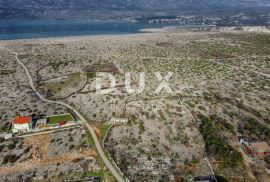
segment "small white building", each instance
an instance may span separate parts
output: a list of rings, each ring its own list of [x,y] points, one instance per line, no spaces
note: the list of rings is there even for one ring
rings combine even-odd
[[[4,139],[7,140],[13,137],[13,134],[11,133],[6,133],[8,134],[4,134]]]
[[[41,119],[39,119],[36,121],[35,128],[40,129],[41,129],[47,126],[47,119],[45,118]]]
[[[129,118],[111,118],[109,124],[127,124],[129,120],[127,119]]]

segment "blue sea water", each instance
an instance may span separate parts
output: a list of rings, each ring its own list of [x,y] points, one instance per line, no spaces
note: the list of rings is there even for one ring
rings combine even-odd
[[[91,35],[114,34],[125,34],[138,33],[140,29],[151,28],[159,28],[165,25],[155,25],[146,23],[136,22],[117,20],[102,20],[98,21],[92,20],[0,20],[0,40],[26,39],[34,38],[57,37],[68,36]]]

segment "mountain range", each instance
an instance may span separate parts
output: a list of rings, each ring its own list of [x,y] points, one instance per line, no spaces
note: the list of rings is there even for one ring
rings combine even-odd
[[[0,19],[9,19],[32,18],[53,18],[57,19],[74,18],[100,19],[113,18],[134,17],[153,16],[165,16],[174,15],[179,13],[183,14],[187,13],[206,12],[233,11],[240,10],[251,10],[249,9],[257,10],[260,8],[270,8],[270,4],[269,0],[2,0],[0,3]]]

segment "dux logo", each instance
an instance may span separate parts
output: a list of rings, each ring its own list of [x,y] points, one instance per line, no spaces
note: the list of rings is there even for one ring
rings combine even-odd
[[[116,85],[116,81],[115,77],[111,74],[109,73],[100,72],[96,73],[96,93],[101,94],[108,94],[115,90]],[[143,92],[145,88],[145,73],[141,72],[139,75],[139,86],[136,88],[132,88],[131,83],[131,74],[130,72],[126,72],[125,75],[125,87],[126,91],[130,94],[139,94]],[[162,76],[161,73],[157,72],[154,73],[154,74],[158,81],[160,82],[158,86],[154,92],[156,94],[161,94],[159,93],[163,90],[171,95],[173,92],[168,83],[170,78],[174,75],[173,74],[172,72],[168,72],[165,76]],[[109,87],[102,87],[102,79],[107,79],[110,84]]]

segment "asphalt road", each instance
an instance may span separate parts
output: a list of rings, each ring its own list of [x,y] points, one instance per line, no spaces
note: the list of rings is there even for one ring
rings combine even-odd
[[[109,171],[111,172],[118,182],[125,182],[125,179],[122,177],[111,163],[110,161],[106,156],[100,143],[96,134],[91,126],[86,120],[76,109],[69,105],[65,103],[57,101],[52,101],[44,98],[37,90],[34,85],[34,83],[31,75],[27,67],[23,64],[18,57],[18,53],[11,50],[5,47],[2,48],[5,49],[14,54],[17,61],[24,69],[26,73],[29,80],[29,83],[32,89],[35,93],[42,101],[50,103],[58,104],[66,107],[73,111],[78,117],[80,120],[80,124],[86,126],[90,133],[93,139],[99,155],[103,161]]]

